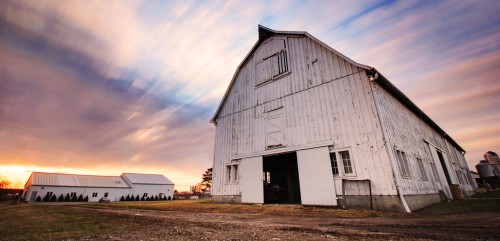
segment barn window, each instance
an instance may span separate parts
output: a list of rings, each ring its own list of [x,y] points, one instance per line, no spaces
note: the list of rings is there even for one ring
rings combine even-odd
[[[104,195],[104,197],[108,197],[109,193],[107,191]]]
[[[49,198],[52,197],[53,193],[54,192],[47,192],[47,194],[46,194]]]
[[[405,152],[399,150],[395,150],[396,156],[399,166],[402,177],[406,178],[410,178],[410,175],[409,164],[407,160]]]
[[[434,177],[434,181],[438,182],[439,180],[438,173],[434,162],[430,162],[431,169]]]
[[[331,153],[330,154],[330,159],[332,168],[332,172],[334,176],[337,175],[339,175],[339,170],[337,161],[336,154],[335,152]]]
[[[341,156],[344,168],[344,174],[351,174],[353,173],[353,169],[349,153],[348,151],[342,151],[338,153],[341,155],[339,156]]]
[[[330,152],[330,160],[332,171],[333,176],[354,176],[355,174],[354,167],[351,158],[349,150],[345,150],[333,151],[331,147]]]
[[[231,164],[226,166],[226,181],[230,183],[238,182],[238,164]]]
[[[76,196],[76,192],[71,192],[70,195],[70,197],[72,197]]]
[[[147,197],[148,195],[148,193],[143,193],[143,197]]]
[[[95,191],[92,195],[92,197],[97,197],[98,195],[97,191],[96,193]]]
[[[419,167],[421,175],[422,180],[427,180],[427,175],[421,158],[420,157],[416,157],[417,163]]]
[[[272,80],[279,78],[284,75],[290,72],[288,55],[287,52],[287,48],[286,39],[282,38],[276,38],[262,44],[258,51],[255,53],[254,57],[256,60],[256,86],[260,85]]]

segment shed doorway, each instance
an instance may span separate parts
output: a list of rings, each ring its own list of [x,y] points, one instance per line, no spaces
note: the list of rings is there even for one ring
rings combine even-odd
[[[278,203],[285,204],[301,204],[301,199],[299,177],[297,163],[297,155],[295,152],[289,153],[263,157],[263,169],[264,191],[264,204],[274,204]]]

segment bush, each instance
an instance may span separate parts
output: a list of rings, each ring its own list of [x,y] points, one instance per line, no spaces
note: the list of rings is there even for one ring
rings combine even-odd
[[[138,194],[135,199],[135,201],[140,201],[140,198]]]
[[[168,196],[168,200],[171,200],[171,196]]]
[[[43,202],[46,202],[50,201],[50,196],[47,194],[46,194],[43,199]]]
[[[76,195],[75,195],[71,197],[71,202],[76,202],[77,200],[77,199]]]
[[[37,202],[41,202],[42,200],[40,196],[37,196],[36,201]]]
[[[146,201],[146,198],[143,196],[141,199],[141,201]]]
[[[56,195],[52,195],[50,199],[50,202],[56,202],[57,200]]]
[[[130,195],[127,195],[126,199],[124,200],[129,201],[130,201]]]
[[[78,198],[78,202],[83,202],[84,199],[82,194],[80,194]]]
[[[64,199],[65,202],[70,202],[71,200],[70,196],[68,195],[70,194],[67,194]]]
[[[84,199],[84,202],[88,202],[89,200],[88,196],[87,195]]]
[[[57,201],[59,202],[63,202],[64,200],[64,196],[65,195],[61,194],[58,199]]]
[[[160,200],[158,199],[160,198],[156,195],[154,199],[156,201]]]
[[[125,200],[124,196],[121,196],[120,201],[125,201]]]
[[[146,201],[151,201],[151,199],[152,198],[148,197],[147,196]]]

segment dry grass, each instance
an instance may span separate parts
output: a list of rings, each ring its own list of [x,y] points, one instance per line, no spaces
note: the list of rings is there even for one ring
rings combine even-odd
[[[129,217],[102,213],[89,212],[59,205],[55,206],[51,205],[12,205],[9,202],[0,204],[0,240],[53,240],[68,239],[85,236],[119,233],[134,231],[140,229],[140,225],[129,222],[123,222]]]
[[[150,210],[173,211],[195,212],[210,213],[237,213],[260,214],[287,216],[302,216],[306,217],[326,216],[346,218],[372,217],[397,215],[398,214],[387,213],[369,210],[344,210],[331,207],[307,207],[299,205],[266,205],[244,204],[224,204],[214,203],[209,200],[176,200],[178,201],[155,202],[121,202],[102,204],[88,204],[91,205],[99,205],[104,207],[108,207],[130,209],[141,209]]]

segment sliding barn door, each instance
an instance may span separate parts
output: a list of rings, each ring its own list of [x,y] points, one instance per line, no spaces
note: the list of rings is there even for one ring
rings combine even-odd
[[[242,203],[264,203],[263,186],[263,160],[262,155],[258,157],[246,158],[241,160],[239,169],[240,173],[240,185],[242,196]]]
[[[332,170],[329,157],[329,151],[327,147],[323,147],[319,148],[309,149],[297,152],[297,160],[299,176],[301,199],[303,205],[321,205],[336,206],[337,202]]]

